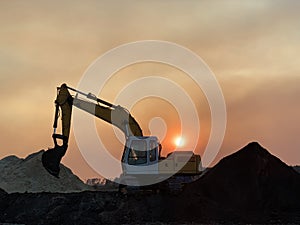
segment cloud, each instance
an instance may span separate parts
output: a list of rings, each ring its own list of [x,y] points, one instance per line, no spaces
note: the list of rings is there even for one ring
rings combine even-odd
[[[229,154],[246,143],[255,140],[259,141],[264,145],[274,154],[278,156],[287,163],[293,164],[297,164],[300,156],[298,150],[300,144],[298,136],[300,129],[300,117],[298,116],[300,112],[299,104],[296,103],[300,96],[300,92],[298,86],[300,78],[288,78],[284,80],[280,80],[268,79],[258,84],[246,93],[243,97],[232,102],[227,102],[228,114],[228,121],[227,132],[222,152],[220,155]],[[228,88],[231,86],[228,83]]]

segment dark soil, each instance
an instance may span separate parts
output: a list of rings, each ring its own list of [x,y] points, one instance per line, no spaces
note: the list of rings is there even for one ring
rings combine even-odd
[[[232,220],[257,223],[260,222],[270,222],[276,220],[296,220],[300,223],[300,175],[292,167],[288,166],[279,159],[271,154],[257,143],[254,142],[249,144],[245,147],[237,152],[224,158],[204,176],[196,182],[187,185],[179,200],[181,205],[178,210],[182,212],[179,217],[183,218],[196,220],[203,218],[225,220]],[[180,210],[185,207],[187,210]]]

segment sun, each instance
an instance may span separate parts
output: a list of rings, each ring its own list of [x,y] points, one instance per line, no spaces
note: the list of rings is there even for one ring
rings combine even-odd
[[[184,146],[184,141],[183,137],[180,136],[175,138],[174,142],[177,147],[180,147]]]

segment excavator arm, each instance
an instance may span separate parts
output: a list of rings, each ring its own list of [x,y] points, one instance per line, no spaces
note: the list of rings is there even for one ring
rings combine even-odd
[[[57,97],[55,101],[55,115],[53,127],[54,131],[52,136],[54,141],[54,148],[47,150],[42,156],[42,163],[49,173],[57,177],[59,174],[59,165],[62,158],[65,154],[67,150],[71,124],[72,108],[74,106],[111,124],[119,128],[124,134],[126,138],[133,136],[143,136],[142,130],[137,122],[127,110],[123,107],[114,105],[98,98],[90,93],[88,94],[82,92],[67,86],[65,83],[58,88]],[[61,112],[62,126],[62,134],[56,134],[58,119]],[[78,95],[82,95],[93,102],[78,98]],[[70,94],[69,90],[76,92],[75,98]],[[58,145],[58,139],[62,139],[62,145]]]
[[[133,136],[143,136],[142,130],[136,121],[126,109],[120,106],[108,107],[103,106],[77,98],[74,98],[73,105],[78,108],[83,110],[107,122],[108,123],[113,125],[117,127],[123,132],[126,137]]]

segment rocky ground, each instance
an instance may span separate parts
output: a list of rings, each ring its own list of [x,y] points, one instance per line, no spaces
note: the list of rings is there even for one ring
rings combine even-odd
[[[116,192],[87,191],[75,193],[51,193],[47,192],[35,193],[13,193],[9,194],[4,191],[0,191],[0,223],[33,224],[135,224],[259,224],[300,224],[300,174],[271,154],[257,143],[251,143],[244,148],[223,159],[198,180],[186,186],[182,193],[176,195],[165,193],[158,194],[141,192],[131,194],[127,196],[120,195]]]

